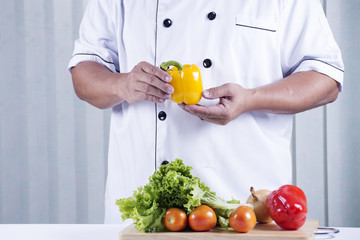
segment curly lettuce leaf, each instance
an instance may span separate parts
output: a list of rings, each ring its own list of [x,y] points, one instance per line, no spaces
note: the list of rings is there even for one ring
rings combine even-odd
[[[161,208],[157,202],[152,190],[148,185],[143,187],[139,187],[137,191],[131,197],[117,200],[115,204],[119,206],[119,209],[122,214],[122,218],[123,220],[131,218],[135,221],[135,227],[139,230],[144,232],[157,231],[164,231],[164,226],[162,222],[166,209],[167,208]]]
[[[122,215],[123,220],[130,218],[135,221],[135,227],[139,230],[144,232],[163,231],[164,227],[162,220],[167,209],[174,207],[182,209],[189,214],[193,209],[200,205],[204,204],[213,208],[219,219],[219,224],[223,227],[227,227],[230,213],[239,205],[239,201],[235,200],[227,202],[220,198],[205,185],[199,178],[192,176],[190,166],[185,166],[180,158],[166,165],[162,166],[149,177],[149,182],[144,186],[139,188],[129,198],[119,199],[116,202]]]

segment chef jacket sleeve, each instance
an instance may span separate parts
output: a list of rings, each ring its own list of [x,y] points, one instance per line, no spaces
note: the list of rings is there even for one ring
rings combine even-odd
[[[324,13],[323,9],[319,0],[303,0],[299,1],[287,1],[281,18],[279,24],[279,28],[281,40],[281,46],[280,44],[281,54],[282,70],[285,77],[297,72],[313,70],[329,76],[338,82],[341,90],[343,83],[344,67],[340,49],[335,41],[331,30]]]
[[[119,72],[119,67],[117,46],[116,29],[113,13],[111,12],[108,0],[89,0],[85,13],[80,26],[79,37],[75,42],[73,55],[68,66],[69,70],[81,62],[86,61],[94,61],[104,65],[113,72]]]

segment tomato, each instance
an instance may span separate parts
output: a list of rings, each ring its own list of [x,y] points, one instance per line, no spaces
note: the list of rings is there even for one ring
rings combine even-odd
[[[288,230],[295,230],[299,228],[304,224],[306,220],[307,208],[307,202],[306,197],[303,191],[299,187],[292,185],[284,185],[269,194],[266,201],[266,205],[269,213],[272,219],[281,227]]]
[[[217,223],[217,218],[215,213],[212,208],[206,205],[200,205],[191,212],[188,219],[191,229],[195,231],[207,231],[215,227]]]
[[[251,207],[243,205],[242,205],[238,207],[230,214],[229,221],[230,226],[236,231],[241,233],[245,233],[249,231],[255,227],[257,220],[256,221],[256,216],[254,211]]]
[[[163,220],[164,224],[166,229],[170,231],[180,231],[184,229],[187,225],[187,217],[186,213],[182,210],[177,208],[171,208],[166,211],[165,216]]]

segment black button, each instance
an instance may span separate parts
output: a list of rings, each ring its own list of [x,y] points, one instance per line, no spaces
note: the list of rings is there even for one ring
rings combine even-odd
[[[169,164],[169,162],[165,160],[161,163],[161,165],[165,165]]]
[[[214,20],[216,17],[216,13],[214,12],[210,12],[207,16],[209,20]]]
[[[162,121],[164,121],[166,119],[167,115],[164,111],[160,111],[158,115],[158,118]]]
[[[212,65],[212,61],[209,59],[205,59],[203,62],[203,66],[206,68],[210,68]]]
[[[163,22],[164,27],[169,28],[172,24],[172,20],[167,18],[167,20],[166,18]]]

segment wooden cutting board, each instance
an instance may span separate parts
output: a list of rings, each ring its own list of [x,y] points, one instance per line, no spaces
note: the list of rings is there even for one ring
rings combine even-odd
[[[276,240],[280,239],[283,240],[292,240],[313,239],[314,233],[319,225],[319,220],[308,219],[304,225],[299,230],[284,230],[277,226],[274,222],[266,224],[257,224],[254,229],[253,229],[247,233],[238,233],[232,230],[228,231],[218,228],[212,230],[207,232],[195,232],[191,231],[175,232],[167,232],[145,233],[139,231],[135,229],[134,225],[130,225],[121,232],[119,236],[119,240],[133,240],[137,239],[142,240],[166,240],[170,239],[179,240],[187,240],[204,239],[217,240],[221,239],[230,240]]]

